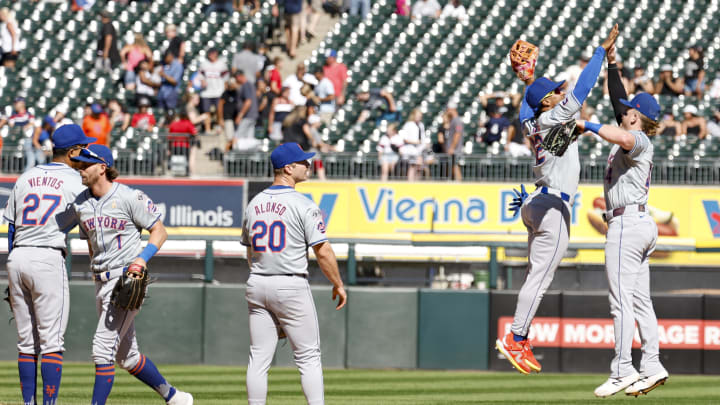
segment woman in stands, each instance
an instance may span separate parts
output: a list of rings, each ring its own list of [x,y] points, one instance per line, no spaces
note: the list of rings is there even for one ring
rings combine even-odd
[[[152,52],[146,43],[142,34],[140,33],[135,33],[133,43],[125,45],[120,52],[121,60],[125,70],[124,79],[124,83],[127,90],[135,90],[136,78],[135,69],[142,60],[152,61]]]
[[[14,17],[14,12],[10,11],[7,7],[3,7],[0,11],[0,47],[2,52],[1,61],[2,65],[9,68],[14,68],[20,49],[21,44],[20,39],[20,31],[17,23]]]
[[[693,105],[687,105],[683,111],[685,119],[682,124],[682,133],[689,137],[696,136],[700,139],[704,139],[707,134],[707,130],[706,119],[698,114],[698,109]]]

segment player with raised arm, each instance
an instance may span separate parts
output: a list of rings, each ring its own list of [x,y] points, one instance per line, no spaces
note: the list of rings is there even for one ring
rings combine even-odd
[[[312,247],[321,270],[332,284],[332,299],[338,298],[337,310],[345,305],[347,298],[339,272],[334,252],[326,236],[322,212],[314,202],[295,190],[295,185],[308,177],[309,161],[316,153],[305,153],[297,143],[287,143],[279,146],[272,152],[271,159],[274,170],[274,183],[248,203],[243,221],[242,243],[247,247],[247,256],[250,269],[246,295],[249,309],[250,350],[246,381],[249,405],[262,405],[266,403],[268,371],[281,333],[286,335],[293,350],[295,362],[300,372],[302,388],[309,405],[324,405],[324,393],[318,320],[308,280],[308,248]]]
[[[53,158],[51,163],[34,166],[18,178],[7,201],[4,217],[8,224],[8,260],[7,264],[10,301],[18,332],[18,369],[23,400],[24,404],[34,404],[36,392],[37,360],[41,355],[41,372],[43,383],[43,404],[54,404],[58,397],[62,373],[64,346],[64,337],[69,317],[69,293],[67,273],[65,266],[66,244],[66,234],[60,230],[58,217],[75,198],[85,189],[71,159],[84,147],[97,140],[86,136],[77,124],[61,126],[53,135]]]
[[[533,81],[531,76],[526,79],[527,87],[520,111],[520,119],[534,145],[536,163],[533,169],[536,190],[528,195],[524,191],[510,209],[520,213],[528,231],[528,269],[525,281],[520,289],[513,323],[509,333],[496,341],[496,347],[518,371],[524,374],[541,371],[541,365],[534,357],[528,337],[531,323],[545,292],[554,278],[554,274],[568,247],[570,224],[570,209],[573,204],[579,181],[580,166],[578,150],[572,130],[565,131],[568,122],[573,121],[597,80],[606,52],[614,43],[618,35],[618,28],[616,24],[610,31],[607,38],[597,49],[578,79],[576,86],[567,94],[559,89],[565,82],[555,82],[544,77]],[[552,150],[546,150],[548,145],[554,146]]]
[[[660,106],[653,96],[647,93],[639,93],[629,102],[615,63],[615,50],[613,46],[608,53],[608,72],[609,92],[619,127],[577,120],[577,124],[581,129],[592,131],[614,145],[610,152],[604,183],[604,196],[606,204],[605,220],[608,224],[607,240],[605,247],[605,265],[609,286],[609,302],[614,325],[615,355],[611,363],[610,379],[595,389],[595,396],[606,397],[625,389],[627,396],[645,394],[667,381],[668,373],[660,362],[658,324],[650,295],[649,256],[654,251],[659,231],[654,220],[649,214],[647,205],[653,162],[653,146],[647,135],[656,135]],[[636,321],[639,329],[642,347],[640,373],[633,367],[631,353]]]
[[[160,213],[150,198],[142,192],[113,181],[118,177],[111,150],[103,145],[93,144],[71,159],[78,162],[82,183],[89,188],[77,197],[70,210],[74,215],[74,219],[80,226],[81,237],[87,239],[91,258],[91,268],[95,282],[96,304],[99,319],[93,339],[92,355],[96,369],[92,405],[104,405],[112,388],[115,372],[115,363],[152,388],[170,405],[193,405],[193,395],[178,390],[168,383],[150,359],[140,353],[136,337],[134,320],[139,311],[146,284],[140,283],[142,290],[135,293],[141,296],[136,308],[121,304],[129,300],[120,293],[124,285],[133,283],[132,278],[147,280],[146,265],[167,239],[167,233],[160,219]],[[141,234],[143,228],[151,234],[144,250],[141,245]]]

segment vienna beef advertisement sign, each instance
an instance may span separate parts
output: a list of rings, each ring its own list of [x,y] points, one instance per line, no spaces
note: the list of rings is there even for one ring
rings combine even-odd
[[[614,332],[612,319],[594,318],[575,318],[537,317],[533,319],[529,337],[535,347],[573,348],[596,349],[614,349]],[[658,330],[660,349],[711,350],[720,350],[720,320],[678,319],[658,319]],[[503,316],[498,319],[498,338],[502,338],[505,334],[509,332],[513,321],[513,317]],[[633,344],[633,348],[640,348],[641,343],[638,329],[636,327]]]

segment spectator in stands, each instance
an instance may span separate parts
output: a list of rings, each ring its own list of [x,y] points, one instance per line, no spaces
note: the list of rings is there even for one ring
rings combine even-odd
[[[403,137],[398,132],[396,123],[388,124],[387,133],[381,136],[376,147],[378,154],[378,158],[381,168],[381,181],[387,181],[390,173],[394,171],[396,165],[399,159],[398,153],[400,149],[404,144]]]
[[[0,45],[2,65],[8,68],[14,69],[18,57],[18,53],[24,48],[24,42],[21,38],[21,32],[17,22],[15,19],[15,13],[6,7],[0,8]]]
[[[486,144],[491,145],[496,142],[500,142],[502,137],[502,133],[507,131],[511,124],[509,120],[503,115],[507,109],[506,107],[498,107],[495,105],[490,105],[488,108],[488,120],[482,124],[484,130],[480,140]]]
[[[112,23],[111,14],[107,11],[103,11],[100,13],[102,25],[99,34],[97,44],[96,69],[108,72],[120,63],[121,59],[117,46],[117,33]]]
[[[306,66],[302,62],[297,65],[295,74],[287,77],[283,82],[282,86],[290,89],[290,100],[295,106],[306,105],[307,99],[302,93],[302,89],[307,79],[306,74]]]
[[[358,101],[364,102],[363,108],[356,123],[360,124],[366,121],[372,115],[380,114],[376,119],[376,126],[383,120],[390,122],[395,122],[399,120],[396,104],[394,98],[391,93],[380,88],[370,88],[368,83],[364,82],[361,86],[360,92],[356,95]]]
[[[664,114],[663,118],[660,122],[657,129],[656,134],[663,137],[673,137],[671,138],[679,137],[683,133],[682,127],[682,123],[676,120],[673,112],[674,111],[670,110]]]
[[[309,0],[308,17],[308,23],[306,33],[306,38],[311,41],[316,35],[317,24],[320,18],[323,8],[322,9],[323,0]]]
[[[188,174],[191,175],[195,172],[195,167],[196,153],[200,146],[200,142],[197,138],[197,129],[190,119],[186,110],[180,110],[179,114],[175,114],[173,119],[168,128],[169,134],[185,134],[185,136],[168,136],[168,140],[171,154],[187,156],[188,161]]]
[[[370,11],[370,0],[350,0],[350,14],[354,16],[359,16],[364,19]]]
[[[410,15],[410,6],[409,8],[410,1],[408,0],[396,0],[396,8],[395,13],[401,16],[405,16],[406,17]]]
[[[308,120],[308,107],[304,106],[299,106],[294,109],[293,114],[286,117],[286,124],[283,133],[283,143],[296,142],[305,150],[307,150],[311,148],[313,144],[313,139]]]
[[[146,43],[141,33],[134,33],[134,42],[126,45],[121,49],[120,54],[121,61],[124,67],[124,80],[125,88],[129,90],[134,90],[136,85],[136,68],[142,60],[152,61],[152,52]]]
[[[446,112],[450,123],[443,140],[443,152],[449,156],[449,160],[448,165],[452,167],[452,178],[457,181],[462,181],[462,175],[459,164],[459,161],[463,154],[464,142],[464,125],[460,116],[457,110],[458,107],[456,102],[449,102]]]
[[[225,90],[219,101],[217,111],[218,116],[217,120],[223,124],[224,133],[227,141],[225,150],[228,151],[232,148],[233,141],[235,136],[235,119],[239,110],[238,107],[238,85],[236,79],[233,77],[225,83]]]
[[[468,18],[467,12],[465,8],[462,4],[460,0],[450,0],[443,9],[440,17],[445,18],[449,17],[454,18],[462,22],[467,20]]]
[[[704,139],[707,134],[707,123],[705,118],[698,115],[698,110],[696,106],[687,104],[683,110],[684,116],[684,120],[682,123],[682,133],[688,136],[696,136],[700,139]]]
[[[161,79],[160,87],[158,91],[158,106],[164,109],[166,113],[174,110],[178,107],[178,103],[181,89],[181,82],[184,69],[182,65],[172,52],[167,52],[164,56],[164,63],[159,72]]]
[[[258,103],[255,86],[248,80],[243,71],[238,71],[235,76],[238,86],[238,106],[239,110],[235,119],[236,129],[233,148],[244,150],[252,149],[257,145],[255,137],[255,126],[259,115],[258,108]]]
[[[157,89],[160,87],[160,83],[153,80],[151,68],[152,62],[147,60],[141,60],[136,68],[135,101],[137,107],[140,99],[150,99],[151,105],[155,103]]]
[[[201,62],[199,69],[202,90],[200,94],[201,100],[200,108],[201,112],[208,112],[211,116],[215,113],[218,102],[225,89],[225,82],[229,76],[227,62],[224,57],[220,57],[219,52],[217,48],[212,48],[208,50],[207,59]]]
[[[243,71],[248,81],[254,84],[259,77],[262,66],[262,61],[259,55],[258,55],[253,51],[254,47],[252,42],[249,41],[244,43],[242,50],[234,56],[232,60],[231,73],[233,76],[239,70]]]
[[[708,135],[716,138],[720,136],[720,106],[716,106],[713,110],[710,118],[707,123],[707,127]]]
[[[141,98],[138,103],[139,108],[137,112],[132,116],[131,122],[131,126],[139,130],[148,131],[152,131],[156,124],[156,120],[150,108],[150,100],[146,98]]]
[[[201,101],[200,96],[196,93],[191,93],[189,92],[184,94],[185,109],[191,122],[197,127],[202,126],[203,130],[206,134],[210,134],[212,131],[212,118],[208,112],[200,112],[200,107]]]
[[[20,96],[16,96],[13,102],[12,113],[9,117],[0,116],[0,128],[7,124],[10,128],[17,128],[30,129],[32,126],[33,115],[27,110],[25,97]]]
[[[123,131],[129,127],[131,117],[123,105],[116,99],[111,99],[107,105],[107,109],[109,113],[109,118],[111,129],[119,125]]]
[[[211,4],[205,9],[205,13],[208,17],[212,12],[223,12],[227,14],[232,15],[234,11],[233,8],[233,0],[211,0]]]
[[[313,169],[319,180],[326,180],[326,175],[322,155],[335,150],[333,146],[327,144],[323,141],[319,130],[322,123],[321,118],[316,114],[312,114],[307,119],[308,123],[307,123],[311,138],[311,147],[309,150],[317,153],[312,163]]]
[[[269,73],[270,75],[268,79],[270,86],[272,90],[275,94],[280,94],[280,91],[283,86],[282,83],[282,77],[280,71],[282,69],[282,65],[283,61],[280,57],[274,57],[272,65],[268,66]]]
[[[109,140],[112,127],[110,121],[101,104],[97,103],[92,103],[90,107],[90,113],[84,116],[82,126],[83,130],[88,137],[92,137],[98,139],[95,143],[107,146],[109,146]]]
[[[314,92],[319,99],[320,103],[319,104],[318,113],[323,122],[328,123],[334,114],[336,109],[336,105],[335,101],[336,97],[333,83],[326,77],[322,68],[315,69],[314,75],[318,82],[314,89]]]
[[[256,83],[256,94],[258,102],[258,110],[259,116],[256,122],[256,133],[269,134],[264,130],[266,129],[272,102],[276,96],[271,90],[267,82],[263,79],[259,79]]]
[[[35,166],[36,165],[46,163],[48,158],[52,155],[52,145],[51,136],[56,126],[55,122],[51,116],[45,116],[41,125],[35,128],[32,138],[28,138],[30,141],[30,145],[26,145],[25,155],[26,155],[26,170]]]
[[[296,48],[300,41],[299,33],[302,22],[301,20],[304,16],[303,10],[304,0],[279,0],[273,5],[272,12],[273,16],[279,16],[278,3],[283,7],[285,26],[286,48],[289,57],[294,59],[296,55]]]
[[[325,64],[323,68],[325,75],[333,84],[336,97],[336,106],[342,106],[345,102],[345,88],[348,77],[348,70],[345,64],[337,61],[337,51],[333,49],[327,49]]]
[[[683,94],[684,82],[684,78],[673,78],[673,70],[671,65],[667,64],[661,66],[659,80],[655,84],[655,94],[671,96],[676,97]]]
[[[425,17],[436,18],[441,15],[441,7],[437,0],[418,0],[412,7],[412,19],[422,18]]]
[[[248,14],[253,15],[259,11],[260,11],[260,0],[234,0],[234,6],[235,10],[236,10],[242,14]]]
[[[652,81],[646,73],[645,69],[641,66],[636,66],[634,69],[634,73],[633,78],[631,82],[631,88],[629,94],[636,94],[640,92],[645,92],[653,95],[654,89],[654,85]]]
[[[173,54],[176,60],[178,60],[184,67],[185,63],[185,42],[183,38],[178,35],[177,31],[177,27],[173,24],[168,24],[165,28],[165,33],[166,37],[169,42],[167,47],[164,51],[164,55],[169,52]]]
[[[704,90],[705,83],[704,81],[706,72],[705,72],[703,56],[703,47],[696,45],[689,48],[689,57],[684,64],[684,70],[685,74],[684,81],[685,84],[684,89],[685,95],[689,97],[693,95],[702,98]]]
[[[419,176],[418,170],[423,166],[423,152],[426,145],[425,140],[426,136],[425,129],[422,119],[422,112],[418,107],[411,111],[408,121],[405,122],[400,132],[402,134],[403,146],[399,148],[400,158],[408,163],[408,168],[407,172],[408,180],[412,181],[416,180]]]
[[[518,126],[512,124],[508,127],[507,140],[505,146],[505,150],[511,157],[528,157],[532,156],[532,146],[529,137],[524,136],[521,129],[518,129],[519,123],[519,119],[516,119]]]
[[[289,99],[290,90],[286,87],[283,87],[279,96],[275,97],[271,105],[268,118],[268,130],[270,139],[276,142],[283,140],[283,123],[294,107],[292,103]]]

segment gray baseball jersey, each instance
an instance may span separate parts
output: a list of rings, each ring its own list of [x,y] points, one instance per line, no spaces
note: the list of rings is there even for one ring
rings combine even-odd
[[[33,246],[50,247],[64,250],[66,246],[66,235],[61,230],[59,223],[65,223],[65,210],[85,188],[82,183],[79,173],[65,164],[53,162],[49,164],[39,165],[29,170],[19,177],[8,199],[4,214],[4,219],[16,226],[14,246]]]
[[[536,163],[533,169],[534,183],[539,186],[545,186],[562,191],[573,198],[577,191],[579,180],[580,166],[578,148],[576,141],[570,144],[563,156],[559,157],[553,155],[542,148],[541,143],[550,128],[574,119],[582,107],[572,92],[569,92],[563,100],[550,110],[543,113],[536,119],[535,118],[524,121],[525,128],[529,137],[533,143]]]
[[[250,272],[258,274],[307,274],[307,247],[326,241],[325,226],[321,211],[315,203],[289,186],[271,186],[253,198],[246,208],[243,222],[242,245],[254,247]]]
[[[610,153],[604,183],[604,192],[607,210],[623,207],[635,204],[647,204],[650,180],[653,164],[653,146],[643,131],[629,131],[635,138],[635,145],[631,151],[625,151],[618,145],[614,145]]]
[[[113,183],[111,190],[101,198],[97,199],[87,190],[78,196],[71,207],[80,225],[81,237],[90,241],[93,251],[93,256],[91,266],[92,270],[97,273],[125,267],[141,253],[141,232],[142,228],[149,230],[160,218],[160,213],[150,198],[143,192],[119,183]]]

